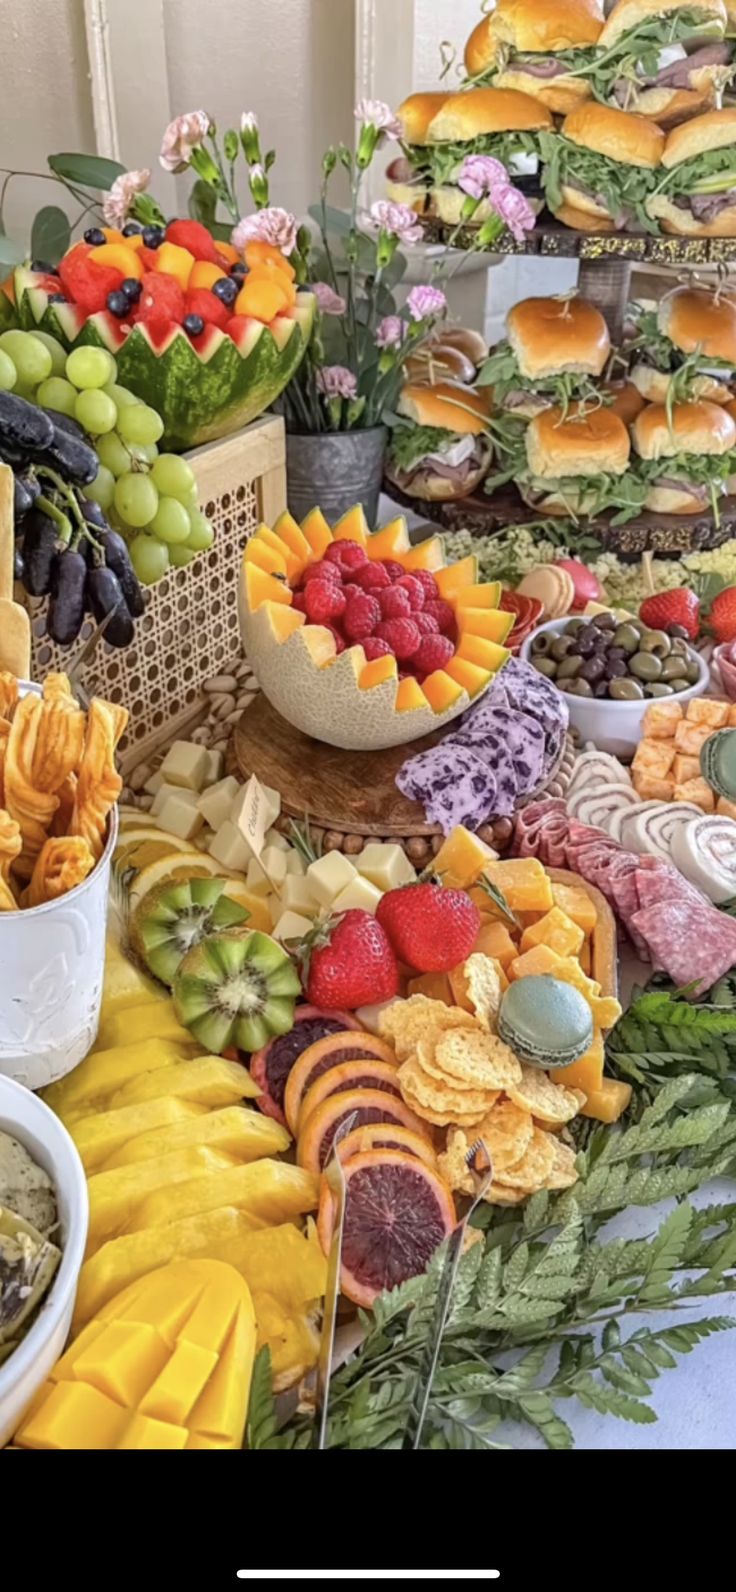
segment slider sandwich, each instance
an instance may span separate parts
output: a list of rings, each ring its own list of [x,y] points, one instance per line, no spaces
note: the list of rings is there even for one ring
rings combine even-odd
[[[710,508],[717,522],[719,517],[718,500],[725,494],[729,480],[736,470],[736,422],[723,407],[704,401],[674,405],[670,413],[664,405],[649,405],[641,413],[632,426],[632,439],[636,457],[632,472],[643,487],[643,509],[664,514],[702,514]]]
[[[407,205],[420,215],[427,209],[429,198],[428,163],[424,148],[430,123],[450,96],[441,92],[412,93],[398,108],[397,116],[402,128],[402,146],[404,153],[390,164],[386,171],[386,193],[390,201]]]
[[[729,17],[723,0],[631,0],[617,0],[598,39],[599,51],[594,80],[595,95],[624,109],[649,117],[666,129],[715,107],[732,76],[732,45],[725,38]]]
[[[481,88],[449,96],[429,124],[426,147],[406,149],[421,180],[431,188],[430,210],[446,224],[458,225],[468,195],[457,185],[465,157],[479,154],[493,156],[506,168],[511,182],[525,193],[533,208],[538,210],[542,203],[539,182],[540,135],[552,132],[553,120],[548,109],[539,101],[526,94],[509,90]],[[473,216],[473,222],[480,223],[494,214],[492,202],[482,198]]]
[[[667,138],[662,156],[662,170],[653,192],[646,201],[646,213],[660,225],[664,232],[676,235],[700,237],[736,237],[736,108],[717,110],[695,118],[674,129]]]
[[[506,481],[514,480],[525,503],[541,515],[591,517],[609,508],[630,508],[631,496],[627,482],[630,454],[629,434],[626,425],[609,407],[583,405],[565,413],[558,407],[546,409],[532,418],[517,442],[516,457],[504,456],[504,471],[487,479],[484,490],[491,492]]]
[[[493,458],[493,448],[489,436],[489,395],[447,382],[431,386],[414,382],[404,385],[397,404],[398,422],[393,426],[387,455],[386,476],[405,495],[425,500],[451,500],[467,496],[484,480]]]
[[[632,306],[636,333],[629,347],[632,358],[630,378],[647,402],[671,404],[692,399],[703,399],[716,403],[727,403],[736,393],[736,302],[725,293],[702,287],[681,286],[666,295],[655,309]]]
[[[548,208],[566,225],[582,231],[617,231],[633,221],[649,231],[655,230],[648,202],[656,189],[666,137],[659,127],[648,119],[589,100],[567,116],[558,134],[541,133],[540,144],[544,163],[543,182]]]
[[[586,74],[594,64],[597,44],[603,25],[603,16],[598,0],[499,0],[495,9],[480,22],[468,40],[464,59],[469,78],[477,85],[486,84],[521,91],[536,97],[554,113],[565,115],[593,94],[590,79]]]
[[[603,402],[593,378],[600,377],[610,356],[610,337],[604,317],[590,302],[577,297],[526,298],[513,306],[506,318],[507,338],[496,346],[480,372],[479,385],[492,385],[496,408],[527,419],[552,406],[559,406],[565,413],[572,402],[586,401]]]

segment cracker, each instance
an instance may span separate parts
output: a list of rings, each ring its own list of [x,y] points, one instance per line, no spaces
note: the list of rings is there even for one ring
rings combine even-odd
[[[506,1169],[516,1166],[523,1158],[532,1140],[534,1129],[532,1117],[508,1098],[494,1105],[488,1114],[478,1126],[477,1135],[483,1139],[492,1161],[494,1178],[501,1179]]]
[[[479,1112],[471,1113],[462,1113],[455,1111],[436,1111],[423,1105],[412,1092],[411,1087],[405,1084],[402,1088],[402,1096],[409,1107],[423,1120],[437,1127],[448,1127],[456,1125],[462,1127],[476,1127],[486,1113],[485,1109]]]
[[[518,1161],[497,1176],[496,1181],[504,1186],[523,1190],[528,1194],[535,1192],[546,1185],[546,1181],[552,1171],[556,1159],[551,1135],[534,1126],[530,1140],[524,1153]]]
[[[433,1110],[443,1112],[457,1110],[466,1115],[487,1112],[489,1108],[488,1091],[471,1089],[460,1085],[453,1087],[452,1082],[438,1080],[426,1073],[422,1066],[424,1047],[420,1041],[416,1058],[408,1060],[399,1067],[398,1079],[402,1092],[405,1084],[409,1086],[416,1099]]]
[[[528,1191],[515,1189],[500,1183],[492,1183],[484,1196],[485,1202],[500,1205],[517,1205],[523,1202],[528,1196]]]
[[[506,1091],[515,1104],[528,1112],[540,1123],[546,1126],[559,1126],[571,1120],[578,1114],[580,1108],[577,1092],[555,1083],[543,1070],[521,1065],[521,1082],[509,1086]]]
[[[550,1190],[562,1190],[573,1186],[578,1181],[578,1174],[575,1167],[576,1153],[574,1149],[563,1143],[554,1134],[547,1135],[552,1141],[555,1157],[553,1165],[545,1183],[545,1187]]]
[[[436,1064],[454,1079],[458,1080],[458,1086],[466,1085],[487,1090],[508,1090],[509,1086],[521,1082],[521,1066],[511,1050],[496,1036],[484,1032],[480,1029],[473,1031],[464,1030],[443,1034],[436,1044],[435,1053]]]
[[[474,1193],[474,1181],[466,1159],[472,1140],[459,1128],[450,1128],[445,1150],[438,1155],[438,1171],[453,1191],[469,1194]]]
[[[380,1036],[391,1040],[399,1061],[406,1060],[414,1054],[418,1042],[435,1032],[439,1033],[457,1027],[473,1027],[474,1020],[471,1014],[416,993],[406,1000],[393,1003],[379,1018]]]
[[[489,1032],[495,1033],[497,1029],[497,1016],[503,992],[496,963],[485,954],[475,952],[465,962],[462,969],[467,997],[479,1023]]]

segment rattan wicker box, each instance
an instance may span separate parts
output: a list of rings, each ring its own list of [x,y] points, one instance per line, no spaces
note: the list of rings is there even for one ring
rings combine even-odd
[[[173,730],[183,730],[202,713],[202,683],[222,670],[239,651],[237,586],[242,555],[247,538],[261,521],[272,523],[286,507],[285,438],[283,420],[269,416],[226,438],[192,451],[187,457],[196,474],[202,506],[213,522],[216,534],[212,549],[183,569],[173,569],[146,593],[146,614],[138,621],[134,643],[123,652],[101,643],[84,679],[87,690],[128,706],[131,718],[124,746],[128,753],[135,747],[137,760]],[[92,621],[86,620],[76,649],[58,649],[45,634],[46,601],[30,601],[33,637],[33,678],[40,683],[49,672],[68,668],[71,657],[92,631]]]

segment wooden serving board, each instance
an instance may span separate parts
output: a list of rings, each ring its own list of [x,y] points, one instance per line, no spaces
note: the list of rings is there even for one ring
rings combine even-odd
[[[596,926],[591,942],[591,975],[600,985],[603,996],[618,997],[618,972],[617,931],[615,917],[606,899],[600,891],[575,872],[547,867],[545,871],[554,883],[582,888],[592,901],[596,912]]]

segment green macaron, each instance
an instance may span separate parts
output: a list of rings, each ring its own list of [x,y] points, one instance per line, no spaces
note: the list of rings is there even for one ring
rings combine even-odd
[[[570,1065],[587,1051],[593,1040],[593,1024],[590,1008],[581,993],[573,986],[550,975],[530,975],[511,984],[503,996],[498,1015],[498,1034],[523,1063],[546,1070]]]
[[[736,728],[724,728],[709,736],[702,746],[700,754],[700,767],[704,779],[719,796],[733,800],[736,796]]]

